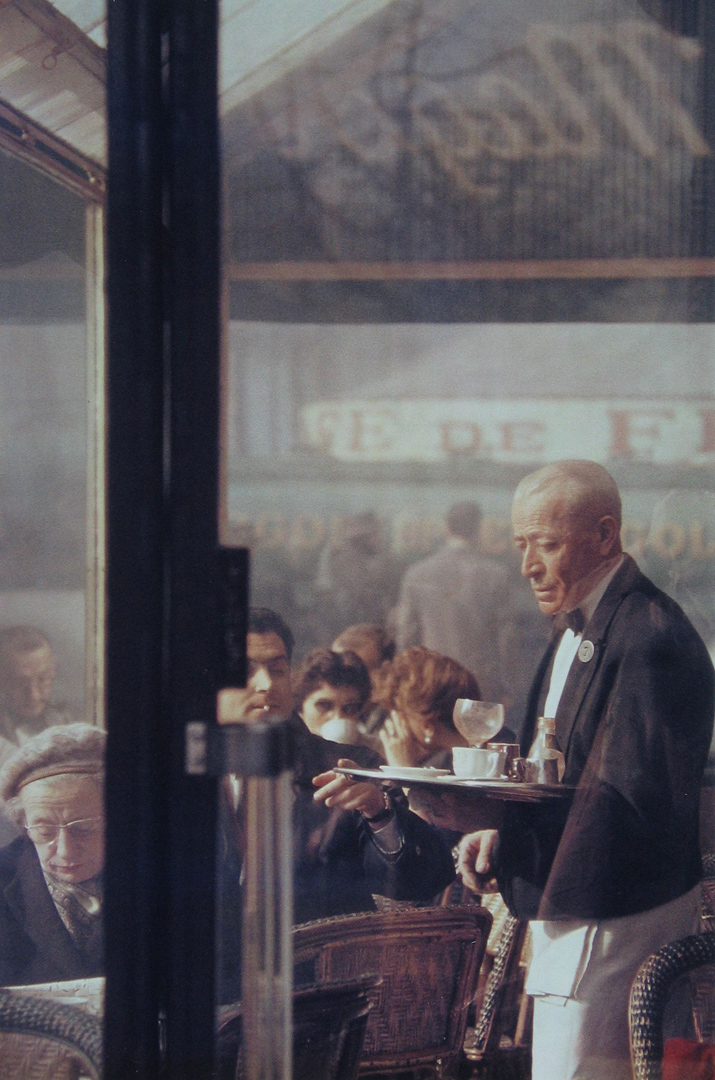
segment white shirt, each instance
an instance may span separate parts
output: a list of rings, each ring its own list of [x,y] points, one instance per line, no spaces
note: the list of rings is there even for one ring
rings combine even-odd
[[[543,716],[551,718],[555,717],[569,671],[583,638],[583,633],[574,634],[573,630],[566,628],[555,654],[548,694],[545,702]],[[623,563],[623,555],[616,564],[597,584],[579,606],[584,618],[584,624],[589,622],[613,578]]]

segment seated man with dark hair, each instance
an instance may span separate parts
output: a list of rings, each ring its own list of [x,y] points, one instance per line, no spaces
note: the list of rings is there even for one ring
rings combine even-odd
[[[246,689],[223,691],[219,699],[219,722],[252,722],[272,713],[287,716],[295,738],[296,755],[293,786],[294,919],[297,923],[317,918],[375,909],[373,893],[403,900],[428,901],[448,885],[455,875],[449,847],[437,831],[410,812],[400,792],[387,801],[376,784],[354,782],[332,771],[340,763],[374,767],[380,759],[365,747],[344,747],[312,734],[294,710],[290,671],[293,637],[280,616],[266,608],[250,611],[247,637],[248,677]],[[240,843],[242,809],[240,780],[226,777],[219,845],[219,995],[224,1002],[240,996],[240,881],[243,858]]]

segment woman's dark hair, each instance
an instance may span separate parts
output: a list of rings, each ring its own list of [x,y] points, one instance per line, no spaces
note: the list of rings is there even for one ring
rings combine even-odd
[[[285,646],[287,657],[291,659],[294,646],[294,637],[291,630],[280,615],[272,609],[261,607],[253,607],[249,609],[247,633],[262,634],[275,633],[282,641]]]
[[[353,687],[358,691],[360,698],[360,705],[362,709],[369,699],[371,691],[370,676],[364,663],[355,653],[349,652],[340,653],[327,649],[315,649],[306,656],[297,674],[295,682],[295,707],[299,709],[306,698],[323,684],[327,684],[332,687]]]

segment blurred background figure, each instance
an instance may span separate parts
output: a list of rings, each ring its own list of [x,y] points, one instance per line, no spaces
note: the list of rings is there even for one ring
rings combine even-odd
[[[65,706],[52,703],[52,692],[56,676],[56,662],[50,640],[37,629],[21,626],[15,626],[0,629],[0,763],[24,741],[51,726],[69,723],[74,719]]]
[[[337,652],[352,652],[358,655],[366,666],[370,675],[371,687],[371,700],[362,717],[361,725],[366,733],[372,734],[378,731],[388,715],[378,700],[378,689],[388,670],[395,653],[395,642],[386,628],[377,624],[356,624],[345,629],[333,642],[332,649]],[[379,753],[382,747],[377,746]]]
[[[420,646],[413,646],[395,657],[380,689],[379,700],[389,714],[380,732],[385,758],[390,765],[450,767],[452,747],[468,745],[454,726],[452,715],[457,698],[481,699],[480,688],[474,676],[457,661]]]
[[[382,668],[385,663],[391,661],[395,654],[395,643],[388,631],[381,625],[364,623],[349,626],[338,635],[332,645],[332,649],[337,652],[352,652],[359,656],[367,668],[371,677]]]
[[[103,974],[102,919],[102,872],[104,864],[104,819],[103,796],[105,735],[100,729],[83,723],[50,728],[27,741],[7,760],[0,774],[0,795],[10,816],[20,828],[21,835],[0,852],[0,986],[94,977]]]
[[[356,653],[317,649],[308,654],[300,667],[296,680],[295,707],[298,714],[312,733],[334,742],[354,745],[367,745],[380,753],[380,738],[366,734],[361,721],[371,696],[371,684],[367,667]]]
[[[652,513],[643,561],[644,567],[651,578],[680,605],[702,638],[715,662],[715,494],[707,490],[672,489],[656,504]],[[703,852],[715,852],[715,739],[714,735],[701,791],[700,824],[701,848]]]
[[[434,554],[416,563],[407,570],[402,581],[397,611],[397,647],[401,650],[414,645],[421,645],[456,660],[477,677],[485,701],[504,702],[506,698],[504,679],[511,647],[512,629],[508,571],[498,562],[483,555],[479,549],[480,506],[474,502],[463,502],[452,506],[446,516],[447,537],[442,547]]]
[[[355,623],[374,623],[383,624],[394,601],[396,586],[393,560],[384,542],[380,520],[372,510],[343,517],[338,524],[335,537],[328,542],[321,552],[315,584],[316,589],[321,598],[320,608],[322,615],[325,639],[331,640],[346,626]]]
[[[715,651],[715,508],[715,493],[703,490],[673,490],[669,492],[653,507],[643,562],[650,577],[681,606],[713,655]]]

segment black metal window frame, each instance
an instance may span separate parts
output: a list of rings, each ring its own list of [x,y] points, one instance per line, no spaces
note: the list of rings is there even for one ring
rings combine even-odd
[[[188,721],[213,722],[220,648],[217,577],[219,382],[219,184],[216,0],[123,0],[108,5],[108,86],[109,176],[107,212],[108,266],[108,442],[107,797],[105,1074],[108,1080],[165,1075],[174,1079],[211,1076],[213,1053],[214,977],[214,852],[207,838],[215,835],[216,779],[185,774],[185,731]]]

